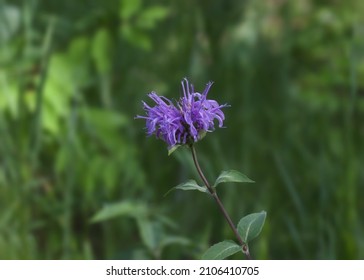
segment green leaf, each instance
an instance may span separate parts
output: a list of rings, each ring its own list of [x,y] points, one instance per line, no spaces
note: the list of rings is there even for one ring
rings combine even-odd
[[[168,151],[168,156],[169,156],[176,150],[180,147],[182,146],[180,145],[176,145],[174,146],[170,149]]]
[[[112,45],[113,45],[111,32],[105,28],[99,28],[95,35],[93,36],[91,48],[91,54],[95,64],[97,70],[100,74],[104,74],[110,72],[112,65],[111,61],[113,60],[111,56],[112,52]]]
[[[14,35],[21,25],[22,21],[22,16],[20,10],[20,9],[15,6],[11,5],[3,5],[6,3],[2,2],[1,1],[0,8],[1,6],[0,19],[0,41],[5,43]]]
[[[137,223],[139,231],[139,233],[144,244],[149,250],[153,252],[153,251],[157,249],[160,242],[161,236],[161,228],[159,223],[152,221],[149,219],[145,217],[139,217],[141,218],[137,218]]]
[[[241,247],[233,241],[229,240],[225,240],[212,246],[203,254],[202,259],[205,260],[221,260],[226,258],[236,253],[241,250]]]
[[[99,222],[120,216],[125,216],[138,217],[142,216],[146,213],[146,209],[144,205],[135,202],[129,201],[123,201],[117,203],[109,204],[105,206],[92,217],[91,222],[96,223],[94,222]]]
[[[124,24],[121,28],[121,33],[124,39],[135,46],[146,51],[147,51],[151,50],[152,46],[152,42],[148,34],[145,32],[132,27],[132,25],[128,24]]]
[[[188,181],[180,184],[175,187],[174,187],[168,191],[165,195],[166,196],[172,191],[177,189],[184,190],[196,190],[198,191],[207,193],[208,191],[206,187],[204,186],[199,186],[195,180],[190,180]]]
[[[68,52],[68,58],[70,62],[70,67],[73,72],[74,70],[74,72],[70,74],[72,79],[76,79],[78,78],[73,76],[73,75],[81,70],[86,71],[83,69],[87,69],[90,56],[90,52],[91,42],[90,38],[85,36],[78,36],[73,39],[70,43],[69,49]]]
[[[172,245],[178,245],[187,246],[191,244],[190,240],[184,237],[176,236],[165,236],[161,242],[160,246],[161,248],[161,249],[167,246]]]
[[[140,0],[132,0],[134,1],[126,0],[120,0],[120,17],[125,20],[126,20],[130,18],[136,14],[136,13],[142,9],[142,1]]]
[[[143,11],[142,11],[138,17],[136,24],[139,27],[143,29],[151,29],[155,28],[158,21],[162,20],[166,17],[168,13],[168,9],[166,7],[160,6],[153,6]]]
[[[261,211],[263,212],[250,214],[242,218],[239,222],[237,228],[239,234],[244,242],[247,243],[257,237],[260,233],[264,224],[266,216],[266,211]]]
[[[252,183],[254,182],[245,175],[235,170],[231,170],[227,171],[223,171],[216,180],[214,186],[215,188],[218,184],[222,183],[227,182],[237,182],[242,183],[246,182],[248,183]]]
[[[123,115],[116,111],[108,110],[89,106],[80,111],[82,117],[86,120],[88,125],[93,129],[105,135],[107,131],[111,130],[113,131],[122,127],[128,124],[128,121],[125,115]]]

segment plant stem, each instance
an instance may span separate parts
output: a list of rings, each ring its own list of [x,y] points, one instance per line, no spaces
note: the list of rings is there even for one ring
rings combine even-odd
[[[195,148],[192,143],[190,146],[194,163],[196,167],[197,171],[208,190],[218,205],[225,219],[229,225],[238,241],[242,248],[242,250],[245,255],[247,259],[252,259],[249,250],[248,244],[247,244],[243,241],[236,228],[225,208],[217,194],[215,190],[209,183],[203,173],[200,166],[198,161],[196,152]]]

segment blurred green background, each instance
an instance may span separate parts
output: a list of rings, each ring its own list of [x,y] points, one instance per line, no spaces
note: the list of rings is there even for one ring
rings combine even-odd
[[[180,149],[168,157],[165,142],[145,137],[144,120],[133,120],[136,114],[143,114],[141,100],[148,101],[146,94],[153,90],[175,100],[181,94],[180,81],[186,75],[199,91],[210,80],[215,82],[208,96],[222,103],[227,103],[225,128],[209,134],[197,146],[202,167],[212,182],[222,170],[237,169],[252,178],[257,183],[220,187],[220,196],[235,223],[247,213],[265,210],[269,213],[262,233],[251,245],[251,254],[258,259],[364,259],[364,146],[362,142],[364,138],[364,0],[265,0],[168,1],[126,0],[23,0],[0,0],[0,259],[199,259],[208,246],[225,239],[235,239],[214,202],[202,193],[176,191],[164,197],[170,188],[191,178],[198,179],[187,149]]]

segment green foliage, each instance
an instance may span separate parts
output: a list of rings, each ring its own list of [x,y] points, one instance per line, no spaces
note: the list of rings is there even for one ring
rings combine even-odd
[[[16,6],[9,5],[5,5],[1,5],[2,10],[0,14],[0,42],[5,43],[16,33],[19,28],[21,24],[20,11]]]
[[[128,216],[136,218],[138,217],[145,216],[147,212],[147,210],[144,204],[128,201],[124,201],[122,202],[116,203],[108,205],[106,205],[98,212],[92,217],[91,221],[94,222],[99,222],[113,218],[123,216]]]
[[[146,29],[154,29],[159,21],[164,19],[168,14],[168,9],[167,9],[163,6],[152,6],[141,13],[136,22],[136,25],[141,28]]]
[[[176,192],[165,200],[163,196],[171,186],[197,176],[189,153],[183,149],[167,157],[164,143],[153,138],[146,140],[143,121],[134,121],[134,116],[143,112],[141,102],[152,89],[171,99],[178,99],[180,78],[187,76],[199,90],[208,79],[215,82],[209,96],[232,106],[226,110],[225,128],[216,130],[197,143],[201,164],[211,183],[220,168],[242,170],[257,181],[257,188],[221,188],[221,199],[233,219],[254,209],[262,208],[269,212],[269,223],[264,224],[264,233],[250,250],[255,259],[364,259],[363,194],[363,140],[364,37],[362,33],[362,19],[363,1],[351,0],[335,2],[310,0],[286,1],[271,5],[270,1],[246,1],[218,0],[212,5],[207,1],[196,1],[192,9],[189,1],[112,1],[90,0],[70,1],[1,0],[0,8],[0,259],[138,259],[143,258],[198,259],[211,241],[232,239],[231,232],[223,226],[223,218],[216,212],[216,206],[203,196],[186,195]],[[91,217],[115,201],[137,204],[145,209],[139,219],[126,214],[95,223],[90,223]]]
[[[150,254],[155,258],[160,258],[163,251],[167,246],[176,244],[186,246],[190,243],[188,239],[168,232],[168,226],[166,227],[163,216],[159,217],[149,212],[145,204],[139,202],[127,201],[120,202],[105,206],[92,217],[91,222],[96,223],[105,221],[114,218],[129,217],[134,219],[137,225],[141,240]]]
[[[244,242],[248,244],[251,240],[255,239],[260,233],[263,227],[265,220],[266,216],[266,212],[262,210],[262,212],[250,214],[242,218],[239,222],[237,226],[237,229],[239,234]]]
[[[142,7],[142,0],[129,1],[127,0],[121,0],[120,3],[120,17],[124,19],[129,19],[139,11]]]
[[[203,254],[202,259],[205,260],[222,260],[240,251],[241,251],[241,247],[238,245],[233,241],[229,240],[225,240],[225,241],[220,242],[212,246]]]
[[[147,32],[149,30],[156,28],[158,22],[166,18],[168,14],[168,9],[165,7],[160,5],[156,5],[143,9],[142,4],[143,0],[132,1],[122,0],[120,8],[120,17],[122,21],[120,31],[123,37],[130,43],[144,50],[149,51],[152,49],[152,42]]]
[[[113,40],[110,31],[104,28],[100,28],[93,37],[92,45],[91,54],[95,62],[95,66],[100,74],[105,74],[110,72],[112,67],[112,56],[111,58]]]

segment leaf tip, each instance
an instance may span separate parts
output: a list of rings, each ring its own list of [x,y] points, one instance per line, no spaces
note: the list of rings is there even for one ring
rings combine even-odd
[[[174,146],[169,149],[168,150],[168,156],[169,156],[181,146],[182,145],[176,145]]]

